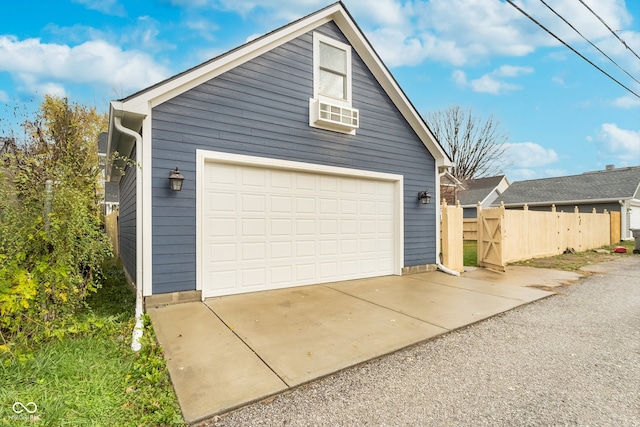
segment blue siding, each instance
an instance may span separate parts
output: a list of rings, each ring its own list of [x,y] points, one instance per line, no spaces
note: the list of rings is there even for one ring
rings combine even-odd
[[[353,107],[360,110],[360,127],[354,136],[308,127],[309,99],[313,96],[312,33],[308,33],[166,102],[153,109],[152,135],[153,141],[153,293],[195,289],[196,262],[195,243],[195,150],[202,149],[398,174],[404,175],[405,215],[405,266],[435,263],[435,203],[425,206],[417,204],[417,192],[427,189],[434,194],[435,161],[357,54],[353,51]],[[168,174],[177,164],[185,178],[183,190],[177,193],[168,190]],[[349,43],[332,21],[316,30],[343,42]]]
[[[120,255],[125,269],[134,282],[137,280],[136,275],[136,170],[136,166],[127,166],[119,185],[120,200],[119,209],[119,237]],[[134,147],[130,157],[132,163],[136,163],[136,147]]]

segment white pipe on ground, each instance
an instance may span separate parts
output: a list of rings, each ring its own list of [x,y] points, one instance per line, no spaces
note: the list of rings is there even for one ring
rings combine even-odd
[[[442,271],[448,274],[456,276],[460,276],[460,274],[458,271],[452,270],[446,267],[440,263],[437,263],[437,268]]]

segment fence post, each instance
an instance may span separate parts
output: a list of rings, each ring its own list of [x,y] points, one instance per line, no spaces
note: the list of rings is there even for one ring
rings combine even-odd
[[[621,241],[621,213],[618,211],[610,211],[610,244],[615,244]]]
[[[464,272],[463,253],[463,221],[462,208],[459,202],[456,202],[456,206],[447,206],[446,200],[442,199],[442,222],[441,226],[442,240],[442,262],[444,266],[452,270]]]

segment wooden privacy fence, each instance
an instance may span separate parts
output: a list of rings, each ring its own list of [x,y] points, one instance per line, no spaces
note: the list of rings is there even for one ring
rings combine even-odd
[[[477,218],[463,218],[463,240],[471,240],[476,241],[478,234],[478,223]]]
[[[506,210],[502,204],[501,207],[484,209],[478,205],[478,236],[477,240],[478,250],[478,266],[504,271],[507,263],[531,258],[549,256],[560,254],[569,248],[578,252],[599,247],[611,243],[611,216],[606,210],[602,213],[580,213],[576,207],[573,213],[556,212],[554,205],[551,212],[530,211],[526,205],[523,210]]]

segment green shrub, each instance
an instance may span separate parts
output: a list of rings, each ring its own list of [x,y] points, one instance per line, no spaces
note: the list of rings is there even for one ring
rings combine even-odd
[[[46,96],[35,119],[23,123],[28,136],[25,141],[17,142],[13,139],[5,139],[0,165],[0,352],[11,352],[15,345],[37,343],[53,337],[61,338],[65,333],[75,333],[77,329],[69,326],[70,318],[84,303],[86,296],[101,287],[101,263],[111,255],[111,244],[102,229],[96,189],[98,181],[97,133],[105,127],[106,117],[84,107],[69,104],[67,100]]]

